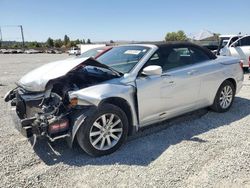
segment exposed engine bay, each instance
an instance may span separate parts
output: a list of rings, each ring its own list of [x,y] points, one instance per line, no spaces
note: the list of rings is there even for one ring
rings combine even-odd
[[[71,71],[66,75],[60,78],[53,80],[52,80],[48,83],[46,88],[47,90],[51,90],[52,93],[57,93],[61,98],[64,104],[68,105],[67,103],[69,102],[68,93],[70,91],[75,91],[101,83],[114,78],[117,78],[118,76],[110,71],[102,68],[91,66],[80,66]]]

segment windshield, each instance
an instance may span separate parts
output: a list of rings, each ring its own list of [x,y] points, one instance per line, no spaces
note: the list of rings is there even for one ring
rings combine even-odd
[[[138,46],[119,46],[121,47],[116,47],[107,52],[101,56],[97,58],[98,61],[103,64],[107,65],[112,68],[119,72],[124,73],[122,74],[130,72],[132,69],[142,58],[149,50],[149,48],[148,47]]]
[[[77,57],[81,58],[90,57],[95,57],[100,53],[104,51],[104,49],[102,48],[94,48],[96,49],[91,49],[83,53],[79,56]]]

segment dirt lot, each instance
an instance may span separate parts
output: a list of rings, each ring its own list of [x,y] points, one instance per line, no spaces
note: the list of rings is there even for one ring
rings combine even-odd
[[[246,74],[243,88],[237,96],[234,104],[229,112],[222,114],[218,114],[204,109],[161,124],[145,130],[132,138],[118,151],[111,155],[99,158],[90,158],[77,147],[70,150],[65,142],[57,142],[50,145],[44,140],[40,140],[35,148],[16,130],[9,114],[10,108],[2,99],[7,91],[15,86],[14,82],[18,80],[21,76],[30,70],[41,65],[46,62],[66,58],[66,55],[49,55],[40,54],[36,55],[0,55],[0,120],[0,187],[147,187],[151,186],[158,187],[250,187],[250,82]]]

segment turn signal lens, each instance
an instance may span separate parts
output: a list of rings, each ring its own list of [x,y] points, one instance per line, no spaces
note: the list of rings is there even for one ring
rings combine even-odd
[[[75,98],[72,98],[70,101],[70,106],[73,107],[77,105],[78,104],[78,100],[75,96]]]

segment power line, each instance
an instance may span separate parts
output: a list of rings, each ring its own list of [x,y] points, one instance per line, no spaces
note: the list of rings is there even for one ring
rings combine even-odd
[[[1,26],[0,29],[0,48],[2,45],[2,35]]]
[[[2,35],[1,28],[4,27],[19,27],[21,32],[22,41],[22,45],[23,49],[25,48],[24,41],[24,34],[22,25],[1,25],[0,28],[0,47],[2,43]]]
[[[0,41],[2,41],[2,35],[1,26],[0,29]]]
[[[22,25],[18,26],[20,27],[22,37],[22,41],[23,49],[25,48],[24,44],[24,40],[23,29]]]

